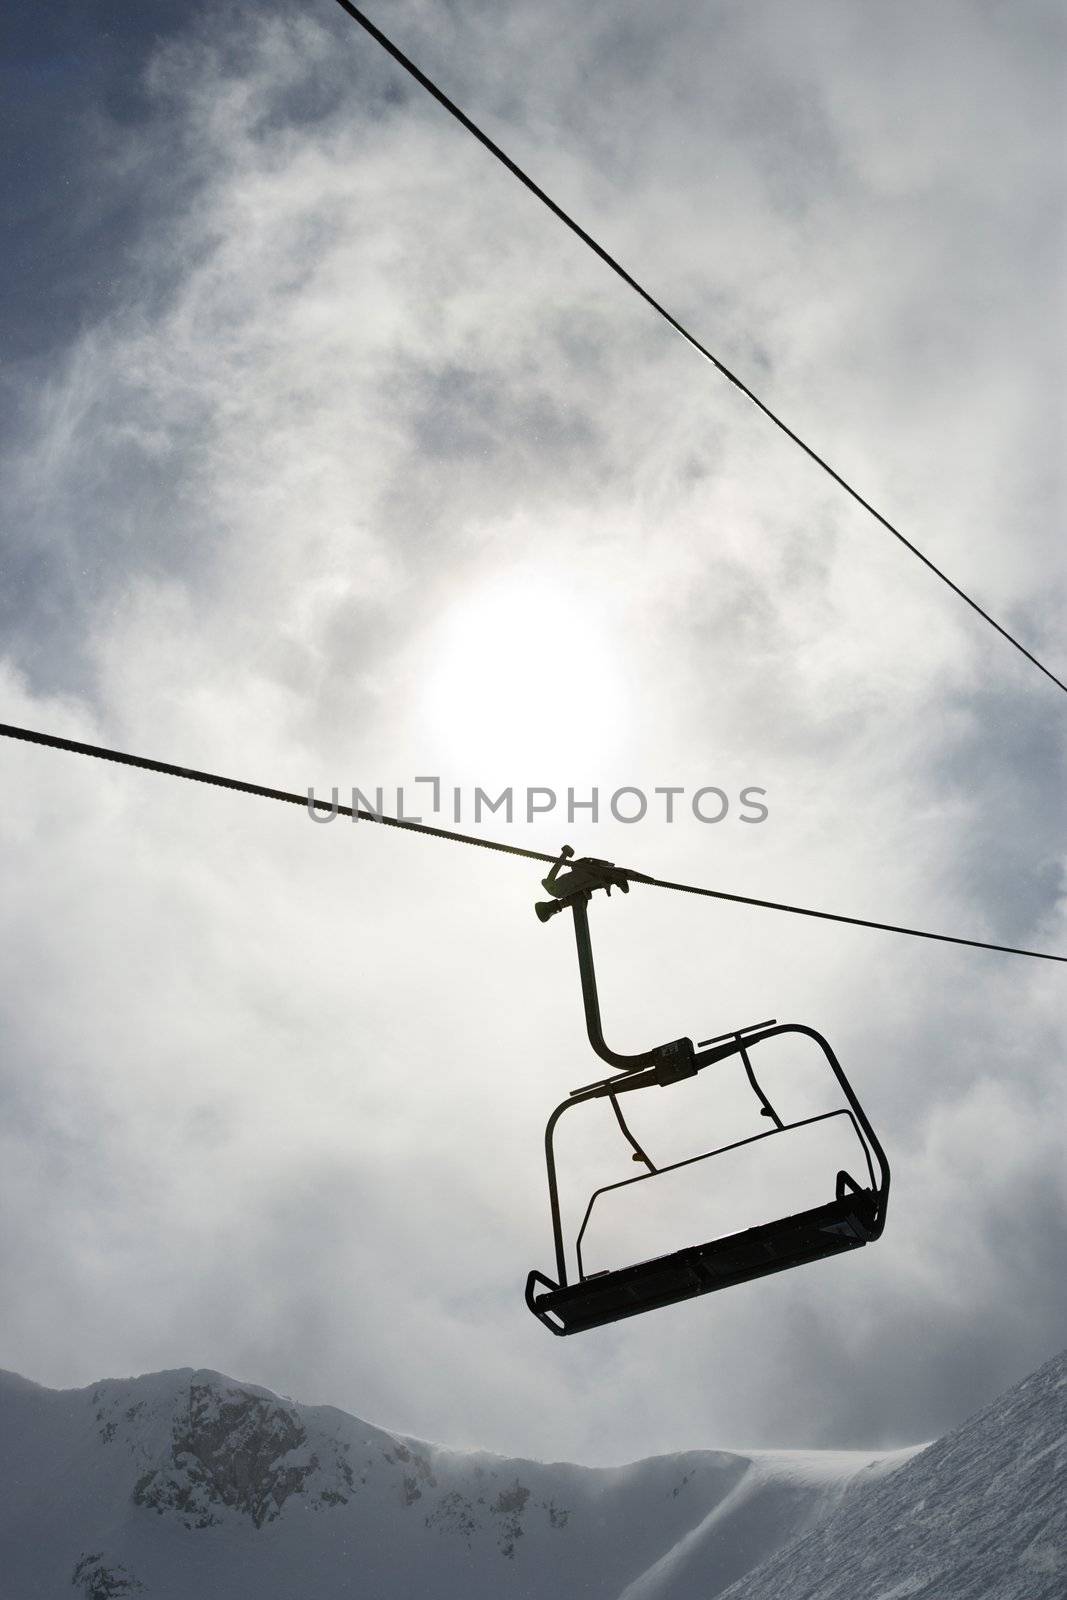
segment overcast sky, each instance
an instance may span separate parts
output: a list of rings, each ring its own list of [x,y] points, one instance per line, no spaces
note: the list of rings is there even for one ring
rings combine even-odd
[[[487,831],[548,852],[564,843],[666,877],[974,936],[1064,951],[1064,699],[801,456],[432,103],[331,1],[206,7],[94,2],[14,7],[5,74],[0,719],[292,789],[409,788],[422,775],[473,788],[722,788],[732,804],[722,821],[590,818],[495,819]],[[881,1134],[895,1170],[887,1231],[876,1248],[568,1341],[552,1339],[523,1306],[526,1271],[552,1265],[541,1139],[548,1112],[600,1066],[584,1042],[570,930],[534,920],[539,867],[150,776],[5,743],[0,814],[2,1365],[62,1387],[170,1366],[205,1366],[450,1444],[601,1462],[696,1446],[891,1445],[934,1436],[1061,1347],[1067,1311],[1063,969],[644,891],[594,905],[606,1030],[618,1050],[778,1017],[826,1032]],[[624,263],[919,544],[1062,676],[1067,595],[1063,534],[1064,17],[1055,4],[596,0],[582,5],[377,0],[372,15]],[[753,1111],[707,1073],[704,1100],[647,1108],[666,1138],[709,1147]],[[746,1196],[762,1220],[788,1201],[787,1171],[765,1147],[751,1169],[709,1192],[714,1216]],[[767,820],[745,824],[736,798],[746,785],[766,790]]]

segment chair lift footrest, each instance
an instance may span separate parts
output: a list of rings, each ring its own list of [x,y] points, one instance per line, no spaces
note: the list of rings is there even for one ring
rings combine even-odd
[[[554,1333],[565,1336],[861,1247],[878,1236],[877,1196],[869,1190],[859,1190],[815,1208],[717,1240],[559,1287],[536,1271],[529,1275],[525,1296],[530,1309]]]

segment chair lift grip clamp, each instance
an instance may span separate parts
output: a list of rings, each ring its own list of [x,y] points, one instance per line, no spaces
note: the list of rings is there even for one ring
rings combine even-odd
[[[554,899],[536,904],[534,909],[540,921],[545,922],[559,910],[572,903],[580,895],[587,901],[595,890],[603,888],[609,897],[613,886],[628,894],[630,881],[652,881],[645,875],[604,860],[589,857],[575,859],[572,846],[564,846],[558,858],[541,884]]]

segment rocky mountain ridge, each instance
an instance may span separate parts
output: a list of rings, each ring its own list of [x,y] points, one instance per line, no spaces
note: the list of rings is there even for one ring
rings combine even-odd
[[[0,1593],[5,1600],[292,1600],[571,1600],[855,1600],[1061,1600],[1067,1592],[1067,1352],[931,1446],[887,1455],[857,1452],[691,1452],[604,1470],[454,1451],[387,1432],[331,1407],[308,1407],[217,1373],[184,1369],[70,1391],[51,1391],[10,1374],[0,1375]]]
[[[148,1600],[290,1600],[295,1595],[482,1600],[573,1594],[615,1600],[650,1581],[658,1594],[711,1596],[828,1512],[856,1477],[871,1477],[900,1463],[867,1453],[739,1453],[700,1451],[607,1469],[511,1460],[476,1452],[462,1453],[391,1434],[330,1407],[307,1407],[216,1372],[184,1370],[54,1392],[9,1374],[0,1379],[0,1471],[9,1490],[0,1499],[0,1549],[13,1600],[111,1600],[140,1594]],[[669,1590],[654,1575],[674,1556]]]

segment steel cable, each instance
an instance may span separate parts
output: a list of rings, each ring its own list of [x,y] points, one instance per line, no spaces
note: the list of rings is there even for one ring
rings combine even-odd
[[[730,370],[543,189],[362,12],[348,0],[336,0],[343,10],[569,229],[677,333],[759,409],[778,428],[915,557],[1054,684],[1067,694],[1067,683],[1063,682],[1011,633],[940,568],[762,400],[740,377]]]
[[[0,736],[93,758],[110,761],[165,775],[291,804],[310,807],[394,828],[554,865],[557,856],[404,818],[392,817],[325,801],[312,801],[309,795],[301,794],[181,766],[7,724],[0,724]],[[632,882],[646,886],[884,932],[1044,960],[1067,963],[1067,956],[939,933],[708,888],[659,879],[630,869],[621,869]]]

